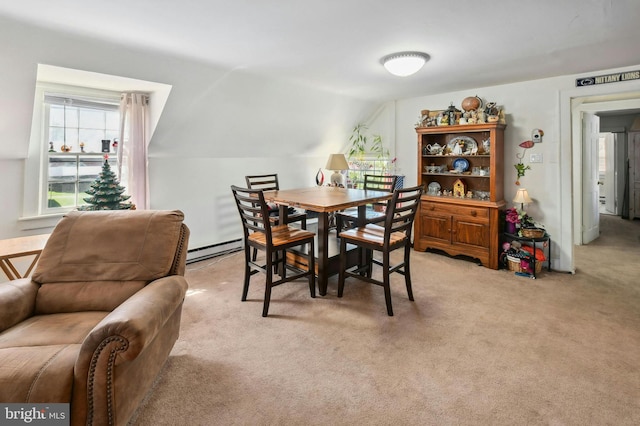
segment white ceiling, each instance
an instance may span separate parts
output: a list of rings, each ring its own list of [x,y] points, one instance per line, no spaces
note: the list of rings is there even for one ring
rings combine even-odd
[[[98,1],[74,0],[15,0],[0,2],[0,15],[84,36],[112,41],[201,60],[223,68],[279,77],[346,95],[382,101],[569,74],[589,73],[596,70],[640,64],[640,0],[457,0],[452,2],[428,0],[325,0],[312,2],[303,0],[120,0]],[[432,58],[418,74],[403,78],[389,75],[378,60],[393,51],[424,51]]]

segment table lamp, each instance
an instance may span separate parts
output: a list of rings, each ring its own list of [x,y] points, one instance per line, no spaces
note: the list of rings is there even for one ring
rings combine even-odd
[[[523,210],[525,204],[533,203],[526,189],[525,188],[521,188],[519,189],[518,189],[516,194],[513,200],[514,203],[520,203],[521,205],[521,210]]]
[[[330,179],[331,184],[337,186],[343,185],[343,177],[340,172],[343,170],[348,170],[349,166],[344,154],[331,154],[328,160],[325,168],[334,171]]]

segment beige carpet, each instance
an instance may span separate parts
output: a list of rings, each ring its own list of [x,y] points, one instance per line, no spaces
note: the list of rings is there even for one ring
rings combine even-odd
[[[132,423],[138,425],[638,425],[640,419],[640,221],[629,222],[616,217],[602,217],[603,236],[593,244],[576,248],[578,274],[545,272],[536,280],[519,277],[505,270],[496,271],[437,254],[412,252],[414,302],[408,301],[401,275],[393,278],[394,317],[387,317],[382,289],[348,279],[342,300],[336,297],[336,278],[331,279],[327,296],[310,299],[306,282],[289,283],[274,289],[269,318],[262,318],[263,276],[253,277],[248,302],[240,302],[242,279],[242,253],[188,265],[190,288],[184,307],[181,335],[161,376]]]

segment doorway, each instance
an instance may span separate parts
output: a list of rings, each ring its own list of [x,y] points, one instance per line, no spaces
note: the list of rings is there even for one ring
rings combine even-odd
[[[575,172],[573,185],[574,189],[573,205],[574,217],[574,244],[578,245],[587,244],[599,236],[599,215],[604,212],[625,217],[623,209],[625,198],[625,178],[628,173],[626,167],[627,149],[627,134],[636,118],[640,115],[640,95],[631,99],[615,100],[600,102],[593,98],[572,98],[572,116],[580,125],[574,126],[573,139]],[[600,155],[601,150],[604,154]]]
[[[561,90],[560,95],[559,114],[560,136],[559,151],[560,165],[559,170],[560,190],[558,198],[559,212],[559,228],[556,232],[556,236],[558,258],[557,263],[559,270],[575,273],[575,247],[582,244],[582,191],[583,187],[582,176],[582,112],[600,113],[602,112],[640,110],[640,80],[617,85],[598,85]]]

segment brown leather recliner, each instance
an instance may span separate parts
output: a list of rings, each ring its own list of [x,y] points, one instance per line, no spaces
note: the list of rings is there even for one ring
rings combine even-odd
[[[32,278],[0,283],[0,403],[70,403],[71,425],[125,425],[150,389],[178,337],[183,302],[188,286],[184,277],[189,230],[183,222],[183,213],[179,211],[122,211],[105,211],[71,212],[60,221],[47,242]]]

